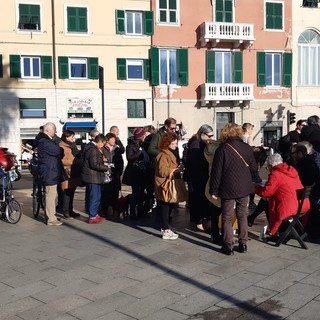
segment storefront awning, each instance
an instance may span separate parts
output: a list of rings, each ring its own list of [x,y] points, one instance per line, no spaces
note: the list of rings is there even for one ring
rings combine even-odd
[[[94,122],[66,122],[64,125],[64,129],[73,129],[90,130],[96,128],[96,122],[92,121]]]

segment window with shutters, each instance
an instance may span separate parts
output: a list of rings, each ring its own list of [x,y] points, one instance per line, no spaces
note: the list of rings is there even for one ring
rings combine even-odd
[[[138,11],[116,10],[116,34],[122,34],[132,36],[153,35],[153,11]]]
[[[284,6],[283,1],[266,1],[265,4],[265,30],[283,31],[284,29]]]
[[[39,4],[32,4],[18,3],[18,29],[21,30],[26,30],[41,31],[41,13],[40,15],[41,8]]]
[[[152,85],[171,85],[188,86],[188,48],[174,49],[175,48],[167,49],[163,49],[152,47],[150,51],[151,63],[151,73],[150,71]]]
[[[10,55],[10,78],[36,79],[45,78],[47,79],[52,78],[52,60],[51,56],[30,56]]]
[[[143,68],[143,60],[127,60],[127,79],[130,80],[143,80],[144,77],[142,76],[144,75]]]
[[[313,30],[306,30],[299,36],[298,41],[298,85],[320,86],[320,35]]]
[[[150,78],[150,74],[149,76],[150,70],[150,64],[149,59],[132,59],[118,58],[117,61],[117,79],[120,80],[149,80]]]
[[[127,114],[128,118],[146,118],[146,101],[144,100],[128,99],[127,102]]]
[[[233,22],[233,0],[216,0],[215,5],[215,18],[216,22]]]
[[[59,79],[72,79],[77,80],[77,79],[81,80],[88,79],[99,79],[99,67],[98,58],[92,57],[88,58],[82,57],[58,57],[59,75]]]
[[[230,52],[232,51],[214,51],[208,50],[206,54],[206,83],[242,83],[243,66],[242,57],[242,52],[240,51]]]
[[[257,82],[258,86],[279,87],[291,87],[292,75],[292,53],[287,52],[283,53],[265,52],[257,52]]]
[[[66,9],[67,33],[88,33],[88,11],[87,7],[79,7],[68,6]]]
[[[179,24],[180,6],[180,0],[157,0],[157,22],[161,24],[177,25]]]

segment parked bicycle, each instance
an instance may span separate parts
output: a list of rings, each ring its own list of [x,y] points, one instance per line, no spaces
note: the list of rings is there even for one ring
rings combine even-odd
[[[12,182],[17,179],[17,175],[15,171],[15,167],[13,167],[9,170],[5,170],[4,166],[0,166],[1,187],[0,194],[0,211],[1,219],[8,222],[12,224],[16,224],[21,219],[22,213],[22,208],[20,204],[14,197],[12,193]]]
[[[46,223],[45,206],[45,187],[41,182],[41,180],[38,174],[38,154],[36,149],[35,148],[32,159],[30,161],[29,168],[31,173],[33,177],[33,181],[32,204],[33,214],[36,219],[39,215],[41,209],[42,210],[44,214],[44,219]]]

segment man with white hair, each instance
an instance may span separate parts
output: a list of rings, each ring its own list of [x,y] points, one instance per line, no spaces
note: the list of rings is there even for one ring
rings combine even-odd
[[[63,181],[63,170],[61,160],[64,154],[63,149],[56,144],[53,139],[56,134],[56,127],[54,123],[48,122],[43,127],[43,132],[39,133],[37,145],[39,157],[39,175],[42,183],[45,187],[45,213],[47,217],[47,226],[57,226],[62,225],[62,222],[58,220],[55,215],[56,209],[57,185]]]

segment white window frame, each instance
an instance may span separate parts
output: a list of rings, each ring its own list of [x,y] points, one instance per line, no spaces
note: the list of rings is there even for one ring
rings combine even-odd
[[[223,83],[221,84],[233,83],[233,69],[232,56],[232,52],[230,51],[215,51],[215,61],[217,61],[216,58],[218,53],[222,54],[222,64],[221,62],[222,70],[222,82],[217,82],[215,78],[215,83]],[[226,56],[228,53],[228,57],[230,64],[230,82],[226,82],[225,78],[225,74]],[[217,66],[220,64],[215,63],[215,76],[216,78],[217,70]]]
[[[266,52],[266,56],[265,59],[266,59],[265,63],[267,63],[267,55],[272,55],[272,59],[271,64],[272,68],[271,75],[272,82],[271,84],[267,84],[267,78],[268,76],[267,71],[268,73],[267,66],[266,67],[266,87],[281,87],[282,85],[282,75],[283,77],[282,70],[282,62],[283,64],[282,58],[282,54],[278,52]],[[280,57],[279,62],[279,84],[275,84],[274,81],[275,83],[274,63],[274,59],[276,55]]]
[[[69,57],[68,60],[69,75],[69,79],[75,80],[79,79],[80,80],[84,80],[88,79],[88,62],[87,58],[73,57]],[[84,77],[73,77],[72,74],[71,70],[72,68],[72,64],[76,64],[74,63],[83,64],[84,64],[86,68],[86,76]]]
[[[31,32],[35,34],[39,34],[43,33],[43,25],[42,12],[43,12],[42,8],[42,4],[37,2],[30,2],[26,0],[27,1],[20,1],[16,3],[16,22],[17,32],[25,33],[26,32]],[[40,7],[40,28],[39,30],[27,29],[22,29],[18,28],[20,16],[19,7],[20,4],[37,5],[41,6]]]
[[[133,36],[137,35],[139,36],[143,35],[144,30],[143,29],[143,17],[144,19],[142,12],[138,11],[127,10],[129,11],[125,11],[125,34],[129,36]],[[132,14],[134,18],[132,22],[132,28],[133,32],[131,33],[128,32],[128,14]],[[140,26],[141,32],[136,32],[135,27],[135,18],[136,16],[140,16]]]
[[[157,0],[156,3],[157,20],[157,24],[161,25],[172,26],[180,26],[180,0],[176,0],[176,7],[177,5],[176,14],[176,22],[172,22],[168,21],[164,22],[160,21],[160,11],[159,0]],[[167,17],[169,18],[170,14],[169,16],[170,11],[169,8],[165,11],[167,11]],[[167,0],[167,3],[169,3],[169,0]]]
[[[320,44],[302,43],[298,43],[298,86],[320,86]],[[311,49],[315,49],[315,66],[311,60]],[[305,72],[303,73],[305,67],[308,69],[307,74],[308,78],[306,82],[303,82],[303,76]],[[305,48],[308,50],[308,54],[307,61],[302,49]],[[315,83],[312,83],[312,79],[313,71],[315,76]],[[320,37],[319,33],[314,30],[310,29],[305,31],[313,31]]]
[[[21,78],[28,79],[41,79],[41,57],[39,56],[21,56],[20,62],[21,68]],[[30,75],[25,75],[24,62],[25,60],[29,60],[30,66]],[[34,75],[33,72],[33,66],[36,59],[38,60],[39,75]]]
[[[283,32],[285,29],[285,14],[284,5],[284,1],[270,0],[265,0],[264,3],[264,30],[270,32]],[[266,28],[266,3],[281,3],[282,5],[282,29],[270,29]]]
[[[169,48],[167,49],[159,49],[159,85],[162,86],[170,85],[171,86],[178,86],[177,82],[178,80],[178,76],[177,67],[178,69],[177,62],[177,49]],[[176,81],[175,83],[171,83],[170,80],[170,52],[175,52],[176,56]],[[162,80],[161,77],[161,52],[166,52],[166,64],[167,76],[166,83],[162,83],[161,80]]]
[[[132,81],[137,81],[144,80],[144,62],[143,60],[135,59],[126,59],[126,70],[127,80]],[[141,74],[141,78],[129,78],[129,66],[141,66],[142,73]]]

